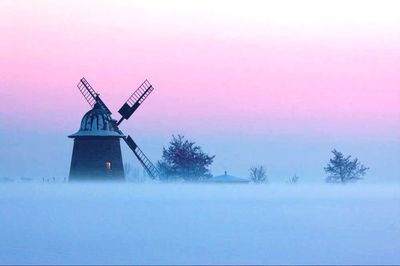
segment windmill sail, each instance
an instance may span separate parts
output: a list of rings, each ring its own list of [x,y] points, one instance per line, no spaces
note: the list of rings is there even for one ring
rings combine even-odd
[[[133,152],[144,168],[149,176],[153,179],[157,178],[159,175],[159,173],[157,169],[145,155],[142,151],[133,140],[129,135],[128,137],[124,137],[124,139],[127,144]]]
[[[110,114],[111,114],[111,112],[101,99],[99,95],[91,86],[87,81],[85,78],[82,78],[78,84],[77,86],[79,90],[82,94],[91,107],[93,108],[96,103],[98,104],[105,110]]]
[[[119,120],[118,125],[125,119],[129,119],[130,117],[136,110],[144,101],[150,94],[154,89],[154,88],[147,79],[139,86],[139,87],[129,98],[126,102],[120,109],[118,112],[121,114],[122,118]]]

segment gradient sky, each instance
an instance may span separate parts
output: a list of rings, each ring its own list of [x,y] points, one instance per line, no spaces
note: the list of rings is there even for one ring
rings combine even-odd
[[[400,1],[140,1],[0,1],[0,161],[0,177],[40,176],[67,176],[73,142],[65,137],[78,129],[81,117],[89,107],[75,86],[85,76],[118,118],[117,110],[143,80],[148,77],[156,89],[130,120],[122,125],[123,130],[130,133],[153,161],[157,160],[172,134],[183,133],[203,146],[205,150],[217,156],[212,170],[215,175],[227,169],[231,174],[246,176],[249,167],[255,164],[265,164],[272,180],[283,180],[295,172],[308,180],[323,180],[323,168],[334,147],[358,157],[371,167],[370,180],[398,180],[400,153],[400,17]],[[128,153],[124,153],[126,161],[134,161]]]

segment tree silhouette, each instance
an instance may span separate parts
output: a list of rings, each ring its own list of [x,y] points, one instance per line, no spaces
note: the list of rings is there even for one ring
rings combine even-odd
[[[334,149],[332,152],[334,155],[334,157],[330,159],[329,163],[327,165],[324,169],[327,174],[326,181],[332,183],[341,183],[354,182],[360,179],[365,175],[367,170],[369,169],[359,162],[357,158],[351,160],[351,156],[346,157],[340,152]]]
[[[215,156],[210,156],[203,152],[200,146],[198,146],[193,142],[185,139],[184,135],[178,135],[177,137],[173,135],[168,148],[163,148],[162,158],[158,162],[157,164],[161,174],[161,179],[168,180],[183,179],[187,181],[196,181],[211,177],[210,172],[208,168],[212,163]]]
[[[257,183],[267,183],[268,181],[265,169],[263,166],[254,166],[249,169],[250,174],[250,178],[252,182]]]
[[[287,181],[288,184],[294,184],[298,183],[298,182],[300,178],[297,174],[294,174],[294,175],[290,177]]]

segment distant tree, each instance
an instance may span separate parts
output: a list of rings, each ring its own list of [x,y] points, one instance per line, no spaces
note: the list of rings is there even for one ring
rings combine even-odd
[[[330,160],[326,167],[324,169],[327,174],[326,181],[332,183],[341,183],[354,182],[362,178],[366,173],[369,168],[365,167],[364,165],[359,162],[357,158],[351,160],[351,156],[346,157],[340,152],[334,149],[332,152],[334,156]]]
[[[288,184],[296,184],[299,180],[299,176],[296,174],[294,174],[294,175],[290,177],[287,181]]]
[[[173,135],[168,148],[163,148],[162,158],[157,163],[161,175],[161,179],[168,180],[183,179],[187,181],[197,181],[211,177],[210,171],[208,168],[213,162],[215,156],[210,156],[203,152],[200,146],[197,146],[195,142],[187,140],[182,134],[177,136]]]
[[[254,166],[249,169],[250,175],[250,180],[255,183],[267,183],[268,181],[267,177],[266,172],[263,166]]]

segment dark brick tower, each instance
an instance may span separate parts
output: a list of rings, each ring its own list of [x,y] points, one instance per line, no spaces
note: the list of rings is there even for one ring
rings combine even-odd
[[[120,132],[116,126],[116,121],[113,120],[107,110],[98,104],[95,104],[92,110],[86,113],[83,117],[79,131],[69,137],[74,139],[74,144],[70,170],[69,181],[121,181],[125,180],[120,143],[120,139],[125,136]]]

